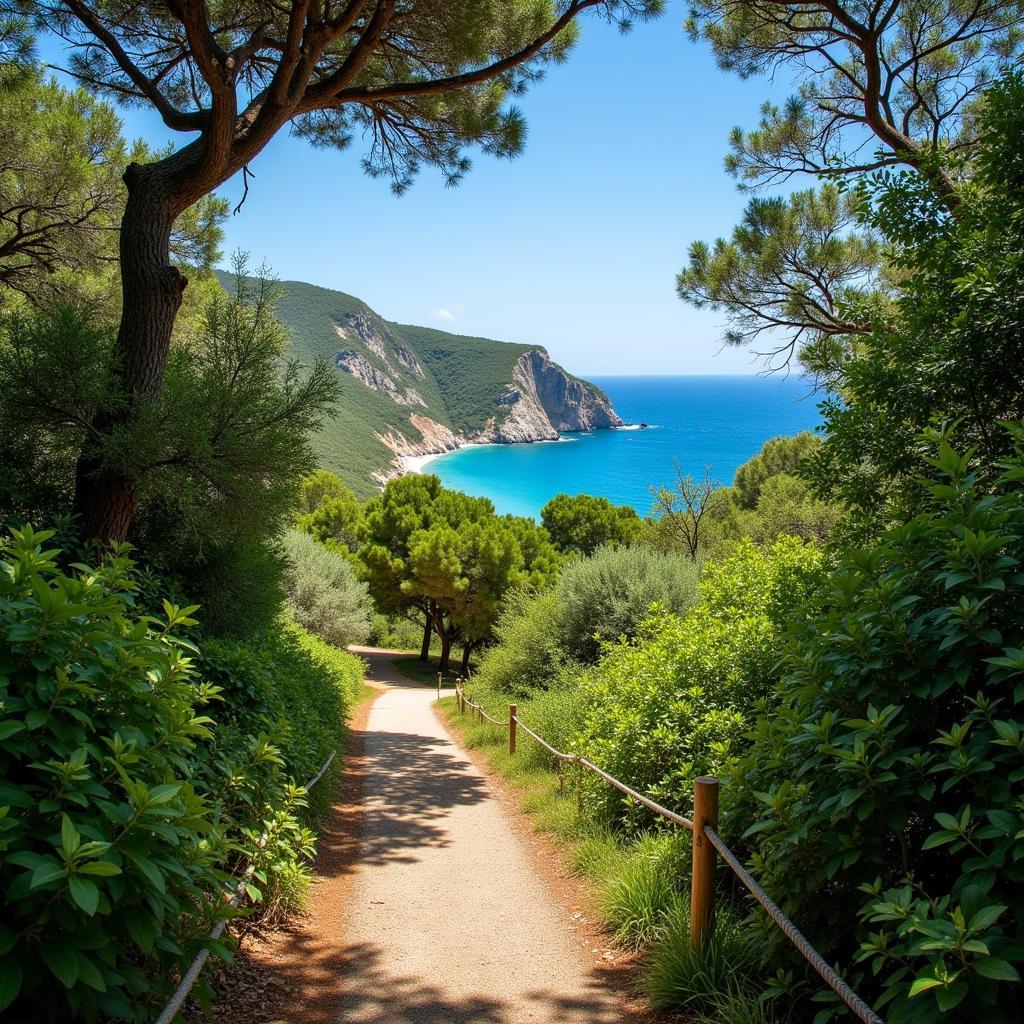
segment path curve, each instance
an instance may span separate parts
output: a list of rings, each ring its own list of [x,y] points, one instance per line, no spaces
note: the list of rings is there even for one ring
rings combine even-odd
[[[372,706],[364,735],[362,823],[342,923],[347,966],[336,1021],[354,1024],[511,1024],[530,1020],[536,1024],[610,1024],[624,1019],[619,999],[585,956],[582,939],[571,928],[483,774],[450,737],[432,709],[436,691],[407,681],[391,667],[392,654],[356,649],[370,663],[368,681],[385,689]]]

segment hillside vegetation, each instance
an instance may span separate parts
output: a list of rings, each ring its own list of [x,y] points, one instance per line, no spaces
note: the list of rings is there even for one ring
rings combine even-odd
[[[410,421],[410,414],[425,417],[454,435],[471,436],[508,415],[509,405],[498,402],[511,386],[517,359],[539,347],[452,334],[438,329],[387,322],[361,300],[345,293],[297,281],[281,281],[276,313],[290,334],[289,356],[308,366],[320,361],[336,366],[340,396],[331,418],[325,419],[312,441],[319,464],[337,475],[362,499],[378,491],[378,475],[389,471],[395,454],[380,438],[398,433],[414,445],[422,442],[422,435]],[[409,403],[367,385],[339,364],[339,356],[347,351],[393,382],[397,391],[416,394]],[[395,351],[409,351],[420,371],[393,357]],[[233,275],[218,271],[219,283],[229,290],[234,287]],[[604,397],[600,390],[584,382],[585,386]]]

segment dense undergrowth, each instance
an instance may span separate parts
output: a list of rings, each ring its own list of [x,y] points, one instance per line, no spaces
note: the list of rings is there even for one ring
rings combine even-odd
[[[51,534],[24,528],[0,549],[0,737],[0,877],[6,904],[1,934],[0,1001],[9,1020],[111,1017],[133,1021],[151,1020],[174,975],[203,945],[228,958],[229,946],[204,938],[213,923],[228,915],[222,896],[249,863],[255,867],[241,905],[241,914],[275,915],[305,903],[315,820],[337,771],[337,762],[310,799],[301,786],[338,746],[362,677],[360,662],[289,623],[248,643],[201,639],[192,608],[166,604],[154,615],[140,607],[137,576],[125,552],[115,552],[99,566],[59,566],[60,551],[44,547]]]

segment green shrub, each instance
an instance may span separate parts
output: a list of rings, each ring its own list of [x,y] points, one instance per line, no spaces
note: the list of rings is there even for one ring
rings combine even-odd
[[[333,750],[337,749],[344,735],[345,720],[361,683],[363,673],[361,660],[330,645],[295,624],[283,622],[256,642],[207,641],[204,645],[201,666],[204,678],[218,687],[225,708],[218,716],[218,747],[232,746],[227,737],[229,729],[234,742],[254,733],[268,735],[279,749],[282,769],[299,784],[313,777]],[[331,774],[311,797],[317,810],[330,792]]]
[[[290,615],[301,625],[333,645],[341,647],[366,641],[371,626],[371,612],[367,585],[356,578],[349,558],[339,552],[329,550],[307,533],[290,531],[285,534],[284,548],[289,560],[289,566],[285,576],[286,607]]]
[[[573,560],[564,567],[555,587],[559,610],[553,624],[564,659],[587,664],[595,662],[601,653],[601,641],[634,636],[640,625],[649,615],[652,605],[659,604],[668,612],[682,613],[693,604],[697,593],[698,567],[692,560],[681,555],[661,554],[644,547],[599,549],[592,557]]]
[[[485,650],[478,670],[474,677],[474,685],[511,698],[522,698],[552,685],[563,667],[566,659],[561,646],[558,627],[562,607],[559,594],[552,589],[538,594],[518,588],[505,599],[495,627],[496,643]]]
[[[290,626],[269,634],[260,648],[211,642],[202,653],[182,634],[195,624],[190,609],[166,605],[162,616],[141,616],[136,608],[137,581],[124,551],[114,551],[101,568],[59,572],[55,552],[41,550],[50,535],[25,529],[0,551],[0,880],[6,901],[0,923],[0,1008],[16,1020],[106,1019],[149,1021],[175,974],[194,956],[214,920],[227,915],[222,895],[246,862],[255,868],[243,902],[271,913],[303,902],[314,837],[301,820],[307,800],[300,784],[316,770],[340,738],[344,715],[361,676],[359,661]],[[225,696],[217,728],[202,707]]]
[[[782,624],[818,580],[819,552],[793,538],[785,538],[766,550],[745,541],[730,558],[706,564],[700,586],[701,601],[683,616],[661,612],[648,620],[635,640],[610,644],[599,664],[582,675],[580,702],[587,711],[574,747],[616,777],[674,809],[685,811],[689,807],[692,779],[698,775],[723,773],[738,750],[756,712],[758,701],[768,695],[775,680]],[[631,826],[649,822],[648,812],[626,802],[617,791],[590,776],[586,782],[587,802],[602,820]]]
[[[196,678],[181,630],[192,624],[188,610],[168,606],[163,619],[134,617],[129,560],[116,551],[104,567],[63,576],[42,544],[52,535],[24,529],[0,549],[0,877],[5,899],[0,935],[0,1008],[14,1017],[51,1020],[111,1016],[133,1021],[147,1020],[148,994],[195,950],[194,938],[216,915],[224,877],[217,867],[226,854],[225,827],[214,827],[211,803],[196,783],[197,746],[211,739],[211,720],[200,710],[217,692]]]
[[[943,439],[931,461],[935,478],[918,494],[919,514],[868,548],[844,554],[834,574],[826,607],[793,647],[778,692],[780,709],[759,723],[755,744],[736,772],[736,785],[750,787],[754,865],[765,886],[825,955],[846,965],[852,985],[884,1007],[891,1024],[945,1020],[999,1022],[1019,1019],[1019,962],[1024,961],[1024,725],[1024,572],[1024,428],[1009,429],[1015,451],[995,485]],[[786,942],[771,928],[766,937],[770,954],[778,959]]]
[[[368,642],[372,646],[401,651],[420,651],[423,634],[423,622],[418,624],[404,616],[398,615],[391,616],[376,612],[371,617],[371,626]],[[436,637],[431,639],[436,643]]]
[[[822,443],[822,439],[808,430],[793,436],[781,436],[770,439],[763,445],[759,453],[738,468],[734,476],[733,487],[737,502],[741,507],[752,510],[757,507],[764,486],[771,478],[781,475],[795,477],[802,464],[818,452]]]

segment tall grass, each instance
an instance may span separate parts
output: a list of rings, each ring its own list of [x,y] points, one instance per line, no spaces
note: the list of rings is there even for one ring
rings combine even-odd
[[[690,918],[688,901],[681,899],[676,901],[667,915],[662,932],[647,950],[647,972],[642,987],[655,1006],[704,1015],[718,1022],[717,1011],[732,1000],[734,1008],[738,1005],[737,982],[758,977],[760,964],[760,951],[753,933],[737,914],[724,909],[718,913],[710,936],[696,949],[691,943],[689,933]]]

